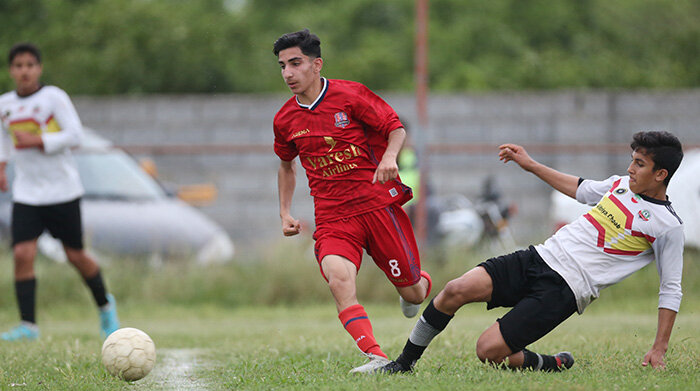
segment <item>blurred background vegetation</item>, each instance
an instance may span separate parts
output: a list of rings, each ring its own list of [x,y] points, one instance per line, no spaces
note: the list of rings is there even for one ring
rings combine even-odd
[[[281,34],[307,27],[321,37],[326,76],[360,81],[378,90],[409,91],[413,89],[414,0],[326,0],[322,1],[259,0],[1,0],[0,7],[0,49],[4,55],[15,41],[33,41],[44,50],[44,82],[60,86],[72,94],[235,93],[286,91],[278,78],[276,61],[271,51],[274,40]],[[700,2],[693,0],[431,0],[430,5],[430,85],[434,91],[462,91],[581,88],[666,89],[700,87]],[[5,59],[0,70],[0,89],[6,91],[12,88]]]
[[[157,266],[149,264],[148,260],[136,258],[122,258],[117,262],[101,264],[107,287],[118,299],[119,303],[134,307],[145,305],[175,305],[189,307],[207,305],[233,308],[252,305],[289,305],[328,304],[332,302],[331,295],[318,270],[318,265],[307,252],[313,251],[308,243],[287,242],[272,246],[244,262],[233,262],[203,267],[192,262],[161,264]],[[40,307],[45,305],[72,306],[83,309],[91,309],[92,297],[73,267],[55,262],[39,255],[37,259],[38,301]],[[622,282],[604,290],[593,308],[629,312],[654,313],[658,303],[659,278],[655,264],[651,263]],[[447,283],[493,255],[484,251],[456,250],[438,258],[432,253],[421,254],[421,265],[431,273],[435,290],[433,296]],[[357,281],[358,297],[361,303],[394,303],[398,306],[398,294],[383,274],[367,257],[363,262]],[[684,255],[683,286],[683,309],[694,314],[700,307],[700,250],[687,248]],[[0,318],[7,313],[16,314],[16,305],[11,274],[6,273],[6,278],[0,278],[0,292],[8,293],[0,296]],[[12,262],[10,250],[1,250],[0,263],[8,268]]]

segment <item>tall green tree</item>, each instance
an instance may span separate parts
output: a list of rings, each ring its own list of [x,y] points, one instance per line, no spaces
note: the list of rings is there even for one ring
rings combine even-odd
[[[45,80],[78,94],[209,93],[285,91],[271,48],[275,39],[284,33],[307,27],[321,37],[325,76],[358,80],[374,89],[404,91],[413,90],[414,0],[326,0],[322,1],[269,0],[1,0],[0,5],[0,49],[6,52],[15,41],[33,41],[44,50]],[[692,0],[431,0],[430,5],[430,81],[432,90],[449,91],[579,88],[686,88],[700,85],[700,2]],[[12,89],[5,60],[0,65],[0,90]]]

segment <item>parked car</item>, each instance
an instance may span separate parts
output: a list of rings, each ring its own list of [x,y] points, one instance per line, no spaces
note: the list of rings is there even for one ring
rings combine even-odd
[[[132,157],[92,131],[87,130],[82,146],[73,152],[85,191],[81,204],[85,246],[98,258],[143,257],[156,263],[174,259],[187,259],[202,264],[224,262],[233,258],[234,246],[229,236],[222,227],[201,212],[173,195],[169,195],[157,181],[146,173]],[[39,238],[39,251],[56,261],[65,261],[65,255],[59,242],[46,232]],[[0,235],[8,243],[11,212],[11,190],[0,194]],[[10,185],[13,177],[13,168],[10,161],[7,172]]]

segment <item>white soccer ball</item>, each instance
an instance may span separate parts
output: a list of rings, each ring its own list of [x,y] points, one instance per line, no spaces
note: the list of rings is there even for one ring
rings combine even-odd
[[[110,374],[127,381],[133,381],[138,380],[146,376],[152,369],[155,363],[156,357],[155,345],[151,338],[144,332],[135,328],[122,328],[110,334],[104,342],[102,349],[102,363]]]

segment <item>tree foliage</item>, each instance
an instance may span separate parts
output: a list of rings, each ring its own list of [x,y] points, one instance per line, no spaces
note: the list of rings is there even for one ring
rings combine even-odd
[[[307,27],[321,37],[325,76],[362,81],[374,89],[406,91],[413,89],[414,0],[326,0],[322,1],[274,0],[0,0],[0,48],[6,52],[15,41],[33,41],[44,50],[45,81],[77,94],[269,92],[285,90],[271,48],[275,39],[284,33]],[[430,89],[444,91],[579,88],[678,88],[700,86],[700,3],[692,0],[434,0],[430,2]],[[0,89],[12,88],[5,60],[0,71]]]

